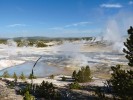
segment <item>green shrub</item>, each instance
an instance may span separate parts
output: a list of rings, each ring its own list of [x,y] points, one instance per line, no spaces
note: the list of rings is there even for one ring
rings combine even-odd
[[[13,89],[15,87],[15,83],[12,81],[10,82],[9,82],[7,87]]]
[[[15,72],[14,71],[13,77],[15,82],[17,82],[17,78],[18,78]]]
[[[26,78],[25,77],[23,73],[24,72],[22,72],[19,78],[23,80],[24,82]]]
[[[72,75],[72,78],[76,80],[77,80],[77,74],[75,69]]]
[[[66,81],[66,77],[64,75],[62,78],[62,81]]]
[[[60,94],[56,89],[52,83],[47,82],[43,81],[40,85],[34,84],[25,84],[25,87],[22,87],[20,91],[21,96],[22,95],[25,95],[25,92],[27,94],[26,92],[28,91],[29,93],[28,94],[32,94],[33,95],[37,98],[39,99],[37,100],[41,100],[38,98],[45,98],[47,100],[60,100],[60,96],[61,98]],[[28,100],[30,99],[26,99],[24,100]]]
[[[35,93],[37,97],[41,98],[45,98],[47,100],[58,100],[60,98],[60,94],[54,89],[56,89],[52,83],[50,83],[43,81],[41,84],[41,85],[36,86],[36,88]]]
[[[29,41],[28,46],[32,46],[31,47],[35,44],[34,43]]]
[[[20,89],[19,93],[22,95],[23,95],[28,91],[30,93],[32,93],[32,85],[30,84],[25,84],[25,86],[24,87]]]
[[[27,92],[24,94],[24,96],[23,100],[35,100],[35,99],[30,93],[29,95],[29,91],[25,91]]]
[[[8,72],[9,71],[5,71],[2,76],[2,77],[7,78],[11,77],[10,76]]]
[[[36,44],[37,47],[47,47],[47,45],[42,41],[38,41]]]
[[[49,77],[50,79],[54,79],[55,76],[54,75],[50,75]]]
[[[81,87],[79,83],[78,82],[74,82],[74,83],[69,84],[69,88],[72,89],[81,89]]]
[[[86,68],[82,67],[81,70],[77,71],[79,72],[77,74],[76,71],[73,72],[72,77],[73,79],[74,77],[75,81],[82,82],[87,82],[91,81],[91,74],[89,66],[84,67]]]
[[[32,74],[30,74],[28,78],[31,79],[37,79],[35,78],[37,77]]]
[[[115,66],[117,67],[112,66],[114,67],[111,67],[112,71],[113,71],[111,79],[106,82],[108,82],[108,86],[112,89],[112,92],[123,99],[128,100],[129,100],[133,99],[133,70],[129,70],[129,71],[122,70],[120,69],[120,65]]]

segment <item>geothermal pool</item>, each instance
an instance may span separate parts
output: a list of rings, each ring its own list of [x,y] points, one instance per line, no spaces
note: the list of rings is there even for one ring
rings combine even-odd
[[[106,65],[105,67],[109,67],[113,65],[120,64],[126,65],[127,64],[127,60],[125,58],[123,53],[108,51],[110,52],[100,52],[88,51],[90,52],[81,51],[79,48],[85,44],[83,43],[71,43],[67,44],[63,44],[59,46],[43,48],[29,47],[16,47],[0,46],[0,55],[1,53],[0,60],[0,75],[2,75],[4,71],[8,71],[11,76],[15,71],[17,75],[19,75],[23,72],[28,77],[31,72],[32,68],[36,60],[41,56],[43,57],[38,61],[38,62],[34,69],[34,73],[37,77],[41,77],[48,76],[52,74],[61,74],[64,68],[71,69],[72,67],[77,68],[88,65],[92,68],[101,64]]]
[[[29,76],[31,73],[34,63],[35,62],[28,62],[18,65],[12,67],[6,68],[0,71],[0,75],[4,74],[3,73],[3,72],[8,71],[9,74],[12,75],[13,75],[14,71],[17,75],[19,75],[23,72],[25,76]],[[41,63],[40,61],[34,69],[34,73],[37,77],[41,77],[48,76],[53,74],[57,74],[59,70],[58,69],[58,68],[52,66],[48,66],[48,65],[42,62]]]

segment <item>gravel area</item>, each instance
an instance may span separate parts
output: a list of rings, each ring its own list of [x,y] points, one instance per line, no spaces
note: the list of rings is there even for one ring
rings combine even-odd
[[[21,95],[17,95],[14,89],[7,88],[6,83],[0,80],[0,100],[23,100],[23,97]]]

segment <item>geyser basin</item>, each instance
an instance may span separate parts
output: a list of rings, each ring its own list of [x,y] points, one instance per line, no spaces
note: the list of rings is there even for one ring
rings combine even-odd
[[[96,66],[100,64],[106,64],[106,67],[111,66],[109,65],[124,64],[128,61],[124,59],[122,59],[124,55],[124,54],[109,52],[102,52],[104,53],[98,52],[78,52],[80,53],[66,52],[61,51],[57,53],[59,54],[47,55],[43,55],[43,56],[40,61],[39,61],[34,69],[34,72],[35,76],[39,77],[43,77],[48,76],[52,74],[63,74],[63,68],[65,68],[67,66],[79,67],[89,65],[92,69],[94,65],[95,66]],[[28,57],[23,55],[16,57],[18,58],[14,57],[9,59],[14,59],[24,60],[25,62],[25,63],[18,65],[7,68],[0,71],[0,75],[2,75],[4,71],[8,70],[7,71],[12,75],[15,71],[17,75],[19,75],[23,72],[27,77],[31,73],[33,66],[36,60],[35,59],[39,57],[39,55],[28,55]],[[33,60],[34,59],[34,61],[30,59],[30,56]]]
[[[34,75],[38,77],[43,77],[48,76],[52,74],[56,74],[61,70],[59,68],[51,66],[49,66],[45,63],[41,62],[38,62],[34,69]],[[3,72],[8,71],[9,74],[12,75],[13,75],[14,71],[17,75],[19,75],[23,72],[25,76],[29,76],[32,70],[33,66],[35,62],[26,62],[26,63],[12,67],[8,68],[5,69],[0,71],[0,75],[4,74],[3,73]]]
[[[0,67],[2,70],[0,71],[0,75],[2,75],[4,71],[8,70],[7,71],[12,75],[15,71],[19,76],[22,72],[28,77],[32,70],[32,68],[36,60],[41,56],[43,57],[39,60],[39,61],[34,69],[34,74],[38,77],[43,77],[48,76],[52,74],[64,74],[64,73],[68,74],[68,70],[70,74],[70,69],[71,71],[77,69],[78,69],[83,66],[89,65],[92,68],[99,67],[101,63],[103,67],[109,67],[113,65],[120,64],[125,65],[127,64],[127,60],[125,58],[123,53],[117,52],[112,50],[112,46],[108,45],[104,45],[98,44],[94,42],[96,44],[89,43],[87,42],[88,45],[83,45],[85,44],[81,42],[83,41],[79,41],[79,42],[63,44],[51,47],[41,48],[31,47],[27,47],[23,48],[19,47],[11,48],[14,52],[13,53],[8,50],[11,47],[6,46],[5,48],[3,45],[0,45],[0,54],[2,55],[0,58],[1,58],[0,63]],[[12,61],[6,66],[6,61]],[[8,68],[6,67],[10,67],[11,68]],[[4,69],[2,68],[6,68],[7,69]],[[22,63],[19,62],[21,61]],[[14,63],[15,61],[15,65]]]

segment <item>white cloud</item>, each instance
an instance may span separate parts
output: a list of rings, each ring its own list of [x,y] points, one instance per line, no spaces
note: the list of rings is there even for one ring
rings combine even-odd
[[[7,27],[14,27],[23,26],[23,27],[28,25],[24,24],[10,24],[12,25],[7,25]]]
[[[133,1],[129,1],[129,5],[133,5]]]
[[[124,7],[120,4],[101,4],[100,7],[109,8],[119,8]]]
[[[64,26],[65,27],[78,26],[82,26],[92,23],[90,22],[78,22],[80,23],[76,23]]]

